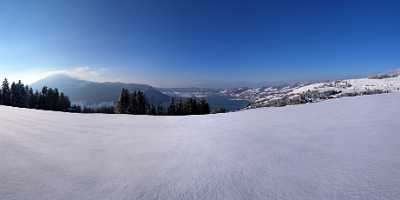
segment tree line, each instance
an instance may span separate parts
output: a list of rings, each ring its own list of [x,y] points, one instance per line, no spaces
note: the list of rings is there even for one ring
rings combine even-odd
[[[209,114],[210,112],[210,108],[208,102],[204,99],[198,100],[194,98],[190,98],[186,100],[181,99],[177,100],[174,98],[172,98],[171,102],[168,108],[167,113],[170,115],[194,115]]]
[[[57,88],[53,89],[54,88],[43,87],[41,91],[33,91],[33,89],[27,85],[25,85],[20,81],[16,82],[18,83],[12,82],[10,86],[8,79],[4,79],[1,86],[0,93],[0,105],[12,106],[16,107],[25,108],[41,109],[45,110],[62,111],[67,111],[71,107],[71,103],[68,97],[61,92],[59,92]]]
[[[40,90],[35,91],[27,85],[24,85],[21,81],[9,83],[7,79],[3,80],[0,90],[0,105],[3,105],[16,107],[68,112],[81,113],[103,113],[112,114],[116,113],[121,114],[130,114],[143,115],[147,114],[152,115],[195,115],[210,114],[210,108],[208,102],[204,99],[199,100],[194,98],[184,99],[180,99],[172,98],[170,103],[165,107],[162,105],[155,106],[148,101],[144,92],[139,90],[130,93],[128,89],[123,88],[116,106],[89,107],[77,105],[72,105],[69,97],[55,88],[44,87]]]
[[[166,109],[163,105],[158,105],[156,106],[148,102],[148,101],[143,91],[135,91],[131,93],[128,89],[123,88],[116,106],[115,112],[121,114],[136,114],[165,115],[193,115],[210,114],[210,108],[208,103],[205,99],[199,100],[194,98],[190,98],[186,100],[181,99],[177,100],[174,98],[172,98],[170,103]]]

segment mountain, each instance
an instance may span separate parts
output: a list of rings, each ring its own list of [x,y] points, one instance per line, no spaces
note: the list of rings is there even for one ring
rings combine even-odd
[[[161,104],[165,104],[170,101],[170,97],[167,95],[162,93],[156,89],[151,86],[142,84],[136,84],[105,82],[101,83],[82,80],[77,79],[66,75],[59,74],[50,76],[36,82],[31,85],[33,89],[40,89],[45,86],[56,88],[68,95],[73,103],[88,105],[92,105],[111,104],[116,102],[121,92],[122,88],[126,88],[132,91],[136,90],[140,90],[144,92],[150,102],[156,105]]]

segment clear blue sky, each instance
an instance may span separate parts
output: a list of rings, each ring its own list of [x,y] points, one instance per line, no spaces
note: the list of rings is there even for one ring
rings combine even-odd
[[[259,81],[301,79],[316,79],[354,75],[362,75],[399,68],[400,64],[400,5],[399,1],[288,1],[281,1],[189,0],[143,0],[115,1],[51,0],[36,1],[0,0],[0,71],[6,74],[51,70],[72,70],[78,67],[88,66],[94,70],[101,69],[112,77],[131,81],[153,83],[159,85],[169,81],[190,85],[191,81],[217,80],[224,81]]]

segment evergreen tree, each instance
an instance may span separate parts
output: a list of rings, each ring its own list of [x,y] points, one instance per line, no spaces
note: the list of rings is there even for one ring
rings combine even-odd
[[[149,106],[149,110],[148,114],[152,115],[156,115],[157,113],[156,107],[153,105],[151,105]]]
[[[17,95],[17,90],[15,82],[12,82],[10,90],[10,94],[11,106],[16,106],[16,99],[18,98]]]
[[[138,109],[138,113],[136,114],[146,114],[147,108],[148,104],[147,106],[147,101],[145,96],[143,92],[139,90],[137,93],[137,97]]]
[[[157,114],[159,115],[163,115],[164,113],[164,109],[162,105],[158,105],[157,108]]]
[[[26,107],[27,97],[27,93],[26,88],[23,83],[22,83],[20,79],[17,84],[15,86],[15,106],[24,108]]]
[[[36,90],[32,97],[31,101],[32,105],[31,107],[37,109],[39,109],[39,103],[40,95],[38,91]]]
[[[48,88],[47,90],[46,99],[46,106],[48,110],[52,110],[54,107],[54,92],[52,88]]]
[[[48,110],[49,106],[48,105],[48,89],[46,86],[42,88],[41,94],[39,94],[39,99],[38,108],[41,109]]]
[[[199,111],[198,103],[196,99],[194,98],[192,98],[191,101],[192,114],[200,114]]]
[[[127,111],[131,114],[138,114],[138,102],[137,93],[135,90],[130,96],[130,98],[129,111]]]
[[[129,113],[130,99],[129,91],[127,89],[123,88],[121,92],[121,94],[118,102],[116,108],[116,113],[123,114],[127,114]]]
[[[168,108],[168,114],[171,115],[175,115],[176,113],[176,109],[175,98],[171,98],[171,102]]]
[[[199,107],[199,114],[209,114],[210,112],[210,108],[208,103],[205,99],[201,99],[203,100],[200,100]]]
[[[35,94],[32,88],[29,87],[27,91],[27,100],[26,105],[27,103],[27,108],[35,108],[35,105],[34,100],[35,96],[34,96]]]
[[[80,105],[72,105],[69,110],[71,111],[69,112],[77,113],[81,113],[82,111],[82,109]]]
[[[51,109],[54,110],[60,111],[59,106],[59,92],[57,88],[56,87],[53,91],[51,98]]]
[[[184,105],[184,110],[185,114],[191,115],[196,114],[198,114],[197,101],[195,98],[189,98]]]
[[[25,86],[26,96],[25,104],[27,108],[32,108],[33,103],[32,105],[33,92],[33,89],[28,86]]]
[[[5,105],[10,106],[11,104],[11,93],[9,83],[7,79],[4,79],[3,83],[2,84],[2,97],[1,95],[3,105]]]
[[[58,103],[57,110],[62,111],[67,111],[68,109],[71,105],[69,98],[66,96],[65,96],[63,92],[61,92],[59,98]]]
[[[82,113],[99,113],[110,114],[114,114],[115,112],[114,113],[115,108],[112,106],[103,106],[99,107],[92,107],[94,108],[89,107],[85,107],[82,109]]]
[[[176,111],[175,115],[185,115],[184,104],[182,99],[180,99],[176,106]]]

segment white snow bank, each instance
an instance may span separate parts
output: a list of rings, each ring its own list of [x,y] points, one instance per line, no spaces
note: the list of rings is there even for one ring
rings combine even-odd
[[[0,200],[15,199],[155,199],[227,199],[231,200],[254,199],[361,199],[400,199],[400,93],[390,94],[338,99],[321,103],[275,108],[256,109],[241,112],[204,116],[164,117],[90,114],[73,114],[0,107]]]

